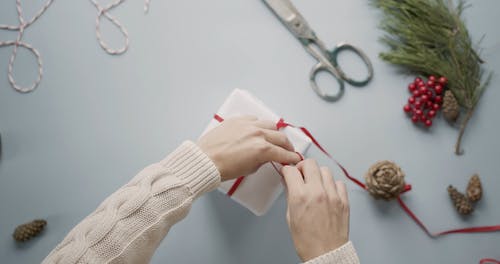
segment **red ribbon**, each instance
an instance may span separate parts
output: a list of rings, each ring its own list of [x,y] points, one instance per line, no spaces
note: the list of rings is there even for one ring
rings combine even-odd
[[[338,162],[333,158],[331,154],[327,152],[325,148],[323,148],[310,132],[304,127],[297,127],[291,124],[284,122],[284,121],[283,117],[278,121],[277,126],[278,130],[282,128],[288,127],[292,127],[300,129],[307,137],[311,139],[315,146],[319,148],[322,152],[339,166],[339,167],[343,172],[345,176],[360,187],[366,190],[368,188],[362,182],[355,178],[351,176],[350,175],[346,169]],[[406,185],[403,191],[403,193],[408,191],[411,190],[411,185]]]
[[[243,176],[239,176],[241,177],[238,177],[231,187],[227,193],[228,196],[232,196],[239,186],[243,181],[245,177]]]
[[[489,232],[500,231],[500,225],[474,227],[455,229],[434,233],[430,232],[420,219],[419,219],[403,201],[399,195],[397,200],[402,209],[406,212],[409,217],[413,219],[418,226],[429,236],[433,238],[450,234],[459,233],[472,233]],[[367,190],[367,186],[357,179],[351,176],[345,168],[337,161],[333,157],[330,153],[326,151],[308,130],[304,127],[297,127],[291,124],[285,122],[282,117],[277,123],[276,126],[278,130],[288,127],[294,127],[300,129],[314,144],[317,147],[329,158],[337,164],[347,178],[363,189]],[[237,179],[228,192],[227,195],[232,196],[243,180],[243,176]],[[492,263],[496,264],[500,264],[500,261],[493,259],[480,259],[480,264]],[[413,188],[407,184],[401,194],[409,191]],[[223,118],[216,114],[215,113],[214,119],[220,122],[223,122]],[[271,163],[276,170],[281,174],[275,165]]]
[[[236,180],[231,187],[227,193],[228,196],[232,196],[234,193],[238,188],[243,181],[244,180],[244,176],[240,176],[240,177],[236,179]],[[220,116],[216,114],[215,113],[214,118],[215,120],[221,123],[225,120]]]
[[[485,259],[481,259],[479,263],[480,264],[486,264],[491,263],[496,264],[500,264],[500,261],[495,259],[487,258]]]

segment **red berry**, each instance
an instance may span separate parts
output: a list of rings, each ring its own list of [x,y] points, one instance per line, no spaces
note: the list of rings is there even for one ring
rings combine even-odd
[[[441,94],[443,93],[443,89],[442,85],[439,84],[434,87],[436,88],[434,88],[437,94]]]
[[[418,97],[422,94],[421,93],[419,90],[415,90],[413,93],[413,96]]]
[[[437,96],[434,98],[434,102],[437,104],[438,104],[442,103],[442,96]]]
[[[436,81],[436,77],[432,75],[430,75],[428,79],[431,81],[435,82]]]
[[[423,124],[424,123],[428,120],[427,117],[426,118],[423,114],[421,117],[420,115],[420,120]]]
[[[424,102],[424,103],[428,101],[429,100],[429,96],[427,94],[423,94],[421,97],[422,102]]]
[[[412,122],[416,123],[416,122],[420,121],[419,120],[418,116],[414,115],[411,117]]]
[[[440,109],[440,105],[438,104],[434,104],[433,107],[434,110],[437,111]]]
[[[408,99],[408,103],[410,104],[414,104],[416,102],[416,98],[413,96],[412,96]]]
[[[424,121],[425,125],[425,126],[430,127],[431,127],[433,123],[432,120],[428,119]]]
[[[427,101],[425,106],[427,107],[425,108],[431,109],[433,107],[433,103],[431,101]]]
[[[447,78],[443,76],[444,77],[440,77],[439,79],[439,83],[443,85],[446,85],[448,83],[448,79]]]
[[[434,118],[436,115],[436,111],[434,110],[430,110],[427,114],[429,118]]]
[[[422,94],[427,93],[428,90],[427,87],[423,86],[421,86],[420,85],[419,90]]]
[[[416,115],[418,116],[422,116],[423,115],[423,111],[419,109],[418,108],[415,112]]]
[[[411,110],[411,106],[408,104],[404,106],[404,109],[403,107],[404,112],[409,113]]]
[[[416,77],[414,81],[414,83],[418,83],[422,82],[422,79],[420,77]]]
[[[410,92],[414,92],[412,91],[416,90],[416,85],[414,83],[410,83],[412,84],[409,84],[408,88]]]
[[[417,108],[421,108],[422,106],[422,101],[418,100],[420,101],[416,101],[415,103],[415,107]]]
[[[429,97],[430,98],[432,98],[434,94],[433,93],[433,92],[429,90],[428,89],[427,94]]]
[[[430,87],[434,87],[435,86],[435,82],[430,80],[427,82],[427,86]]]

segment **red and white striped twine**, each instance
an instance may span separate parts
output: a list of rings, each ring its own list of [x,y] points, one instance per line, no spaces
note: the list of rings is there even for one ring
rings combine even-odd
[[[14,25],[0,24],[0,30],[16,31],[18,32],[16,40],[0,41],[0,47],[14,46],[14,47],[9,60],[8,71],[8,80],[11,86],[17,91],[21,93],[28,93],[36,89],[40,83],[43,75],[43,65],[39,51],[28,43],[22,41],[25,29],[27,28],[40,18],[55,0],[47,0],[40,10],[35,14],[31,20],[27,21],[23,16],[23,10],[21,4],[21,0],[16,0],[16,7],[19,23],[18,25]],[[129,37],[127,32],[123,25],[113,16],[108,12],[125,1],[123,0],[116,0],[110,4],[104,7],[99,4],[96,0],[90,0],[93,5],[97,8],[98,12],[96,19],[96,36],[99,44],[106,53],[113,55],[118,55],[127,51],[129,44]],[[13,73],[14,64],[19,47],[25,48],[35,56],[38,66],[38,75],[35,81],[29,86],[24,87],[17,84],[14,78]],[[121,48],[115,49],[111,48],[103,41],[100,29],[100,22],[103,17],[107,19],[118,28],[124,37],[124,42],[125,42]],[[146,13],[149,9],[150,0],[145,0],[144,10]]]

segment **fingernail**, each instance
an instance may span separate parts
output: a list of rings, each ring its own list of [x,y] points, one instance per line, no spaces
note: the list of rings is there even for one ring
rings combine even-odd
[[[304,159],[303,155],[298,152],[294,152],[299,155],[301,161],[305,160]]]

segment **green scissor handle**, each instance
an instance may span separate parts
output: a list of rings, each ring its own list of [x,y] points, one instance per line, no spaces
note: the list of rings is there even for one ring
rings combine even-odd
[[[348,83],[354,86],[359,87],[367,85],[371,80],[373,78],[374,72],[372,64],[368,57],[363,51],[352,45],[347,43],[339,43],[333,50],[329,52],[330,60],[332,64],[339,74],[341,78]],[[346,75],[339,65],[337,60],[338,54],[345,50],[349,50],[356,54],[359,58],[360,57],[367,68],[368,72],[368,76],[362,80],[356,80]]]
[[[366,54],[356,47],[347,43],[339,43],[332,51],[328,51],[328,63],[322,62],[321,61],[313,67],[310,73],[310,82],[312,88],[322,99],[333,102],[339,100],[343,95],[345,88],[344,81],[354,86],[359,87],[364,86],[370,82],[374,73],[372,63]],[[360,57],[367,68],[368,72],[368,76],[362,80],[356,80],[346,75],[338,63],[337,58],[338,54],[345,50],[349,50],[355,53],[359,57]],[[316,77],[319,72],[327,72],[335,78],[339,86],[338,90],[335,94],[329,93],[319,87],[316,81]]]
[[[312,89],[316,92],[318,96],[327,101],[334,102],[340,99],[344,92],[345,87],[344,82],[341,77],[335,69],[328,65],[326,65],[320,62],[313,67],[310,73],[310,82]],[[316,77],[319,72],[326,72],[330,74],[337,82],[339,86],[338,85],[338,90],[335,94],[331,93],[327,93],[326,91],[321,89],[318,85],[316,81]]]

